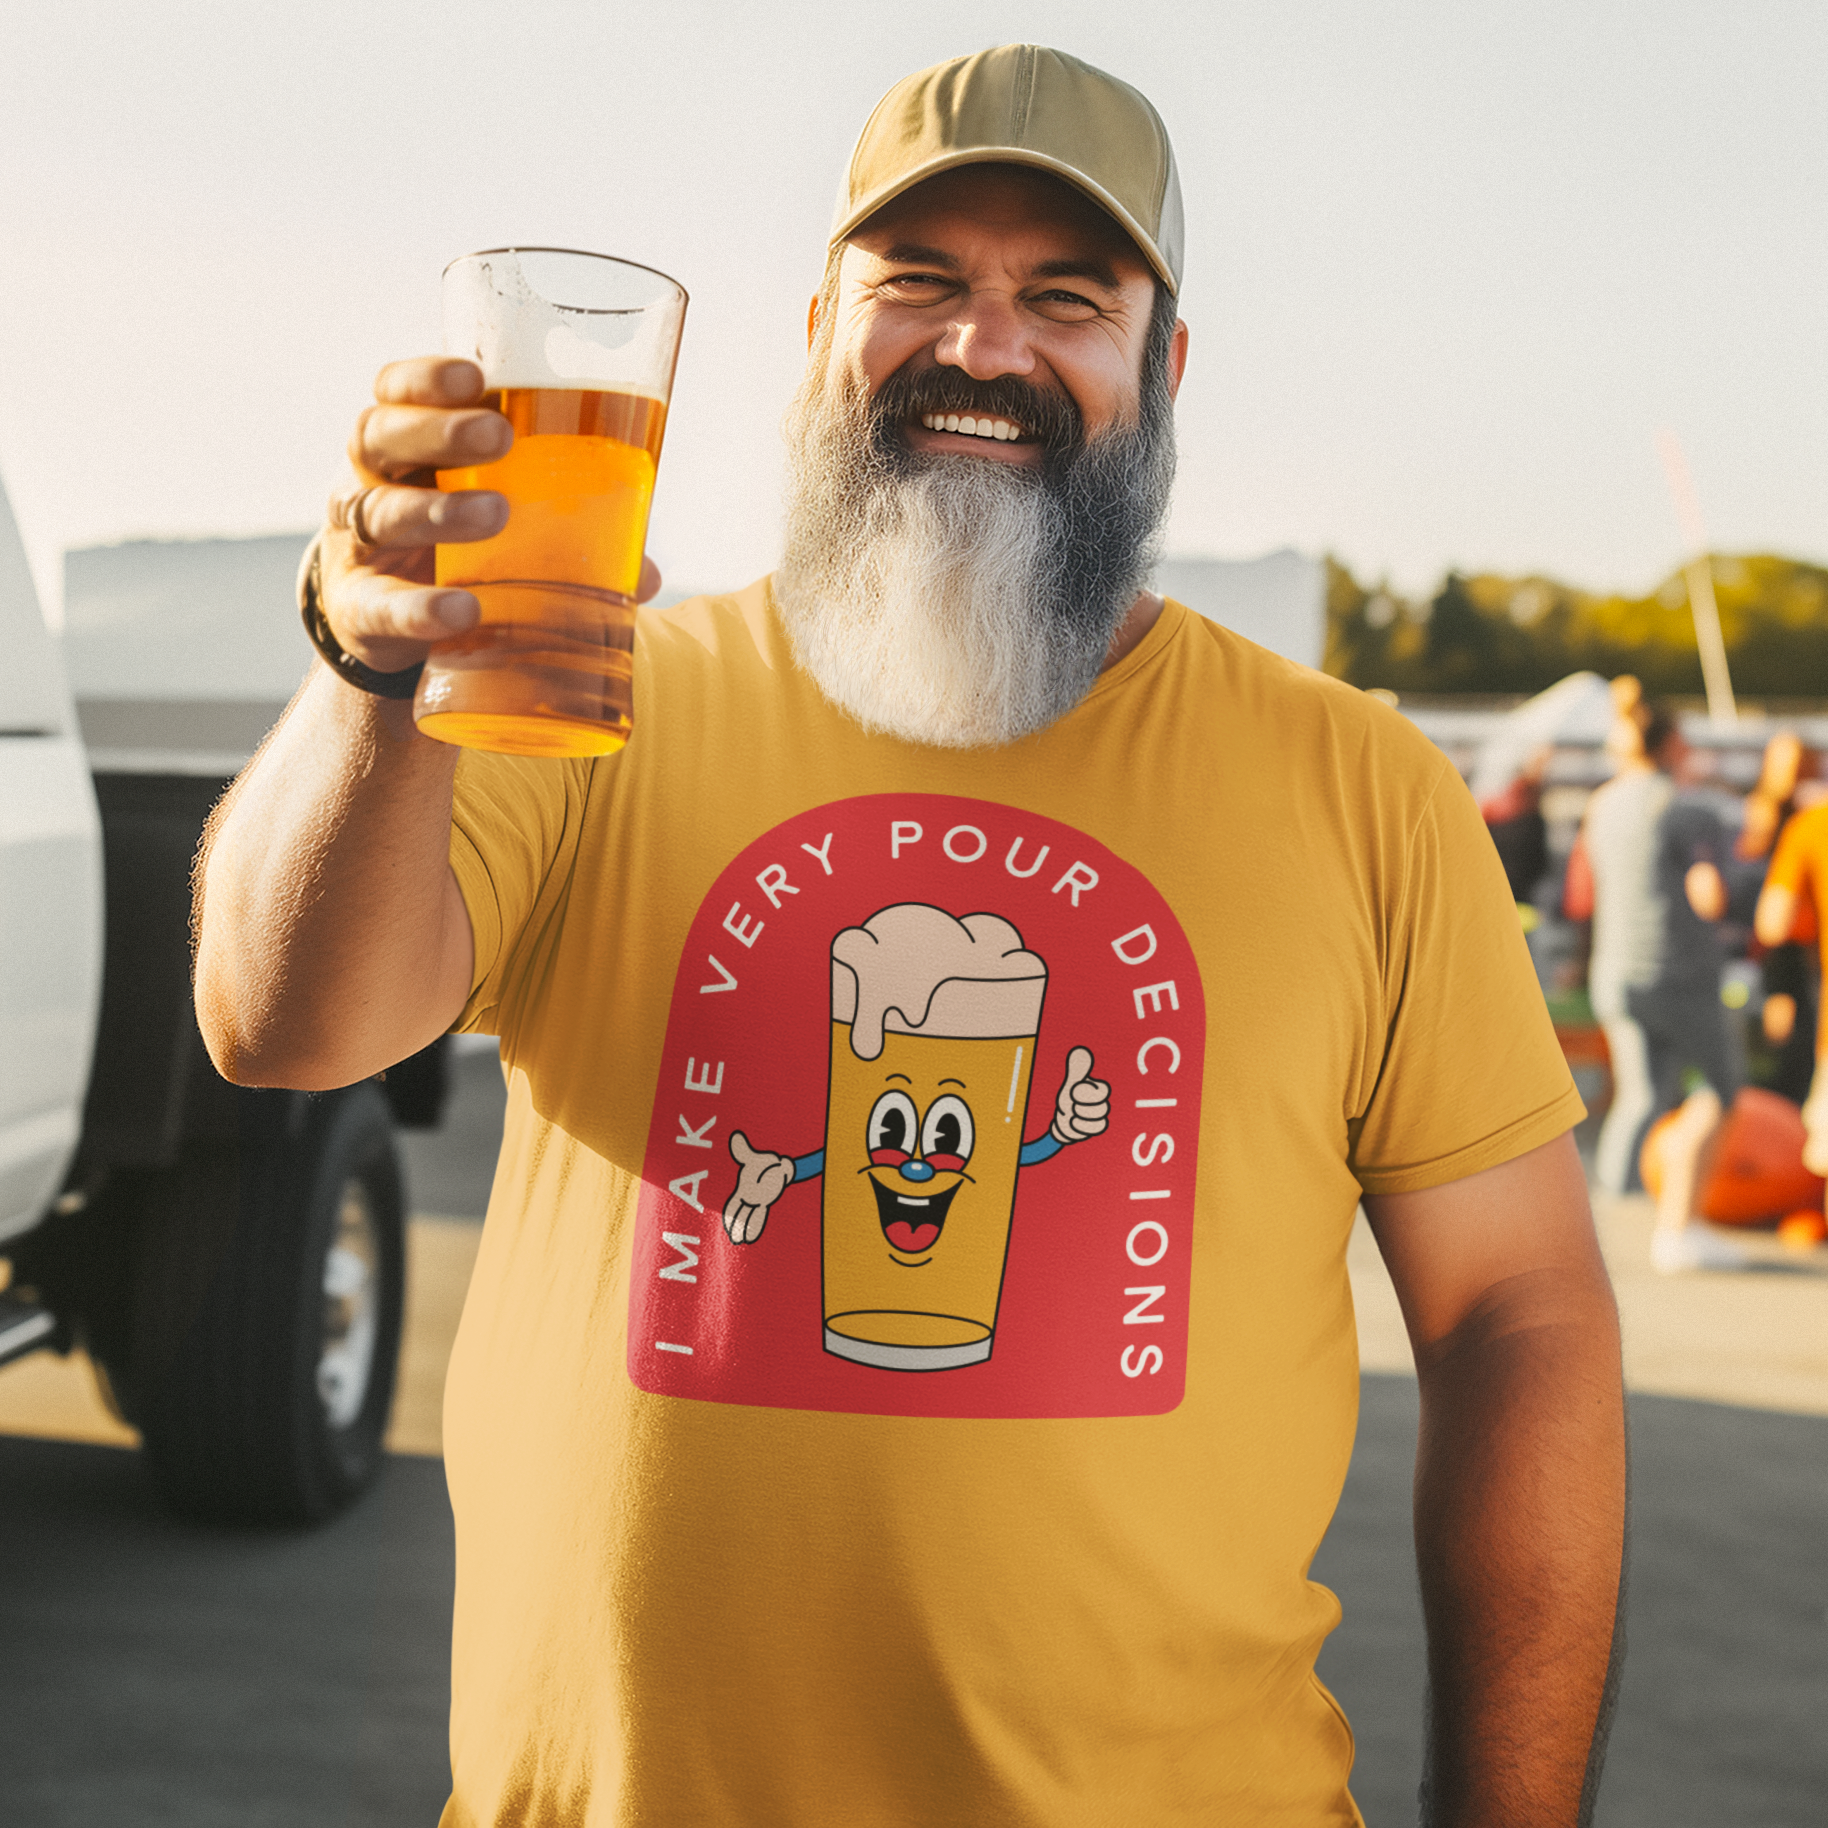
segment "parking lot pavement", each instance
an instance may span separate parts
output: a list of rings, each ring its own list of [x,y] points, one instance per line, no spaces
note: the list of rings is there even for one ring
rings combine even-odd
[[[11,1828],[211,1828],[232,1822],[270,1828],[434,1828],[444,1796],[451,1530],[436,1442],[441,1380],[493,1167],[502,1091],[492,1056],[460,1057],[450,1122],[439,1136],[406,1139],[415,1217],[409,1333],[391,1440],[397,1451],[373,1494],[320,1532],[197,1532],[159,1512],[133,1455],[92,1442],[114,1438],[80,1367],[43,1357],[0,1373],[0,1434],[74,1432],[79,1442],[0,1437],[0,1610],[8,1653],[0,1668],[0,1818]],[[1778,1268],[1750,1278],[1651,1279],[1643,1268],[1644,1213],[1628,1202],[1601,1208],[1602,1237],[1619,1282],[1633,1383],[1634,1515],[1631,1650],[1599,1822],[1607,1828],[1817,1828],[1828,1813],[1828,1571],[1818,1550],[1828,1505],[1828,1367],[1820,1364],[1828,1281]],[[1314,1566],[1346,1608],[1320,1666],[1358,1731],[1355,1789],[1372,1828],[1414,1823],[1424,1670],[1408,1515],[1417,1401],[1393,1294],[1365,1235],[1350,1253],[1366,1368],[1359,1437],[1337,1520]],[[1654,1393],[1658,1377],[1756,1405],[1742,1408]]]
[[[396,1457],[363,1502],[321,1531],[205,1531],[175,1523],[159,1509],[134,1454],[103,1446],[0,1438],[0,1606],[6,1654],[0,1668],[0,1819],[13,1828],[435,1828],[449,1786],[445,1736],[453,1549],[440,1462]]]
[[[1595,1821],[1602,1828],[1820,1828],[1828,1813],[1828,1569],[1819,1549],[1828,1506],[1828,1420],[1647,1395],[1631,1397],[1633,1519],[1627,1661],[1610,1757]],[[1363,1382],[1360,1432],[1341,1506],[1313,1570],[1343,1600],[1345,1620],[1321,1652],[1319,1670],[1353,1722],[1359,1746],[1353,1788],[1370,1828],[1415,1824],[1425,1654],[1408,1524],[1418,1392],[1411,1377],[1368,1373]]]

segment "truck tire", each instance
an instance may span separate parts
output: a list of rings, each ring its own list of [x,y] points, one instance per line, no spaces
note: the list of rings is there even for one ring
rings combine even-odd
[[[147,1187],[136,1252],[130,1407],[156,1484],[175,1511],[197,1520],[313,1523],[333,1515],[362,1491],[379,1469],[397,1365],[404,1293],[404,1198],[388,1105],[378,1087],[366,1084],[318,1097],[279,1092],[243,1093],[236,1143],[192,1150],[178,1169]]]

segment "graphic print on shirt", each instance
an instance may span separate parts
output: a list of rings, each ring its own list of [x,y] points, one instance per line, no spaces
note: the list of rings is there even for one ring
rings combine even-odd
[[[1178,922],[1157,890],[1110,850],[1061,823],[982,801],[935,795],[881,795],[834,803],[795,817],[748,847],[722,874],[695,918],[676,979],[646,1157],[631,1272],[628,1369],[643,1390],[706,1400],[843,1412],[1016,1417],[1163,1414],[1182,1400],[1205,1020],[1199,972]]]

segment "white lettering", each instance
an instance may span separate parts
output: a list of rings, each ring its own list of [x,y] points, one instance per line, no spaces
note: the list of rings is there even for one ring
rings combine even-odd
[[[689,1057],[683,1087],[689,1092],[696,1092],[714,1096],[720,1094],[724,1076],[725,1062],[719,1061],[716,1065],[714,1082],[711,1076],[711,1063],[707,1060],[706,1067],[698,1077],[694,1078],[695,1057]]]
[[[1181,1063],[1181,1052],[1177,1043],[1167,1037],[1154,1037],[1142,1044],[1137,1057],[1137,1071],[1146,1076],[1151,1069],[1146,1064],[1148,1053],[1157,1048],[1167,1048],[1172,1056],[1172,1063],[1166,1070],[1171,1074],[1176,1073]]]
[[[981,829],[970,825],[962,824],[947,831],[942,840],[942,847],[950,860],[963,864],[974,863],[982,858],[988,848],[988,838]],[[953,847],[953,840],[962,833],[975,837],[977,841],[977,848],[968,856],[958,854]]]
[[[692,1272],[699,1260],[697,1248],[701,1240],[698,1236],[673,1232],[662,1232],[664,1242],[679,1254],[677,1260],[661,1266],[658,1273],[660,1278],[695,1284],[697,1278]],[[1126,1294],[1134,1291],[1126,1290]]]
[[[1112,949],[1122,962],[1134,966],[1138,966],[1153,957],[1157,949],[1157,939],[1150,924],[1145,923],[1112,941]],[[1133,943],[1146,947],[1134,956],[1125,948]]]
[[[1146,1168],[1154,1165],[1159,1161],[1164,1163],[1172,1159],[1175,1145],[1173,1137],[1166,1133],[1158,1133],[1151,1140],[1146,1132],[1138,1131],[1132,1146],[1132,1159],[1139,1168]]]
[[[1019,835],[1013,842],[1007,855],[1005,865],[1007,873],[1022,880],[1033,877],[1045,863],[1051,847],[1043,844],[1033,863],[1026,869],[1017,868],[1017,859],[1024,840]]]
[[[704,1209],[698,1196],[698,1191],[704,1179],[708,1177],[710,1170],[701,1170],[694,1173],[679,1177],[669,1182],[669,1191],[694,1210],[702,1213]]]
[[[1123,1324],[1157,1324],[1165,1322],[1166,1316],[1161,1313],[1152,1313],[1145,1311],[1166,1294],[1166,1285],[1126,1287],[1123,1291],[1126,1297],[1141,1297],[1133,1308],[1126,1313]]]
[[[737,990],[738,982],[734,975],[730,973],[714,955],[707,954],[709,963],[719,974],[723,981],[719,983],[707,983],[700,986],[700,994],[711,994]]]
[[[715,1113],[707,1118],[701,1127],[694,1130],[682,1113],[679,1118],[682,1133],[675,1138],[675,1144],[709,1150],[714,1146],[708,1138],[710,1131],[717,1120]],[[1145,1167],[1150,1163],[1139,1163]]]
[[[1170,1240],[1166,1228],[1156,1221],[1150,1220],[1140,1222],[1132,1228],[1126,1240],[1126,1253],[1130,1260],[1139,1267],[1151,1267],[1160,1261],[1167,1252]],[[1145,1256],[1138,1252],[1138,1237],[1145,1232],[1153,1232],[1159,1241],[1153,1255]]]
[[[1178,1099],[1173,1096],[1163,1098],[1140,1098],[1133,1101],[1133,1107],[1137,1109],[1148,1109],[1171,1108],[1178,1106]]]
[[[784,868],[777,864],[771,864],[756,876],[757,884],[767,896],[772,906],[778,910],[781,905],[779,897],[782,893],[796,895],[801,891],[788,882]]]
[[[1088,891],[1096,887],[1099,879],[1097,873],[1081,861],[1075,861],[1053,887],[1051,893],[1057,894],[1064,888],[1070,889],[1072,905],[1076,908],[1079,904],[1081,890]]]
[[[912,821],[893,821],[890,828],[892,860],[898,860],[901,850],[904,846],[921,842],[923,831],[919,823]]]
[[[1146,1020],[1148,1012],[1143,1008],[1144,998],[1150,999],[1152,1013],[1161,1013],[1161,1000],[1165,994],[1172,1009],[1178,1011],[1178,993],[1174,980],[1169,980],[1139,988],[1132,993],[1139,1020]]]
[[[693,1355],[693,1348],[686,1345],[660,1341],[655,1341],[655,1347],[658,1351],[688,1355]],[[1156,1350],[1151,1346],[1148,1350]]]
[[[1164,1199],[1171,1197],[1171,1189],[1155,1189],[1153,1190],[1133,1190],[1128,1197],[1133,1201],[1142,1201]]]
[[[1162,1367],[1165,1361],[1161,1348],[1153,1344],[1140,1348],[1132,1344],[1124,1348],[1120,1358],[1120,1367],[1125,1377],[1134,1378],[1144,1374],[1155,1375]],[[1138,1354],[1135,1364],[1131,1363],[1133,1354]]]
[[[760,919],[749,919],[741,916],[741,905],[739,901],[733,903],[722,924],[723,928],[747,948],[752,948],[765,926]]]
[[[830,876],[834,873],[828,855],[834,833],[828,832],[824,837],[822,844],[818,847],[802,842],[800,848],[818,860],[826,876]]]

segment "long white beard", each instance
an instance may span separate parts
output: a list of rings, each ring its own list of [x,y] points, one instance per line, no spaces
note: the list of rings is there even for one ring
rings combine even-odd
[[[1121,451],[1084,447],[1072,460],[1085,474],[1076,489],[1043,472],[965,456],[926,458],[886,453],[873,435],[869,406],[860,389],[827,383],[816,359],[789,421],[790,470],[784,559],[776,578],[778,604],[796,657],[827,697],[871,730],[934,746],[971,747],[1008,743],[1052,723],[1084,698],[1150,569],[1172,469],[1172,449],[1140,478],[1131,446],[1141,434],[1116,434]]]

